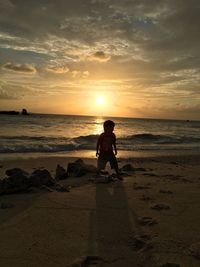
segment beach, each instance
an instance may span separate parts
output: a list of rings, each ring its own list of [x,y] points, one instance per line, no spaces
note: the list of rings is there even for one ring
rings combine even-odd
[[[62,184],[71,188],[70,192],[59,192],[36,188],[30,192],[6,195],[1,195],[0,224],[0,266],[26,267],[45,266],[114,266],[139,266],[149,267],[166,266],[197,267],[200,263],[200,233],[199,229],[200,219],[200,197],[199,193],[200,185],[200,158],[198,154],[185,155],[167,156],[118,158],[120,168],[126,164],[131,164],[135,170],[126,173],[130,176],[125,176],[123,181],[107,182],[95,182],[91,179],[94,175],[88,174],[81,177],[69,177],[61,181]],[[18,167],[31,173],[35,169],[47,169],[54,176],[57,163],[66,168],[69,162],[73,162],[77,158],[59,156],[44,157],[0,159],[0,177],[3,178],[7,169]],[[96,158],[83,158],[84,162],[96,165]]]

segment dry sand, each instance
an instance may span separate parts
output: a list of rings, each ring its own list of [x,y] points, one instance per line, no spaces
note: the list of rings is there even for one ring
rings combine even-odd
[[[13,204],[10,208],[0,209],[0,267],[51,267],[84,266],[143,267],[156,267],[166,263],[176,263],[183,267],[200,267],[200,260],[192,254],[198,255],[198,245],[200,254],[200,166],[200,156],[191,156],[119,159],[120,166],[130,162],[136,168],[145,168],[146,171],[137,171],[132,173],[123,180],[112,183],[97,183],[89,182],[90,174],[80,178],[67,178],[63,184],[72,186],[71,192],[47,192],[40,190],[35,190],[31,193],[0,196],[0,203]],[[1,160],[0,177],[3,178],[5,170],[14,167],[20,167],[30,172],[37,168],[46,168],[54,174],[57,163],[66,168],[69,161],[75,161],[71,158],[51,157],[47,158],[8,160]],[[84,159],[85,161],[95,164],[95,159]],[[195,247],[193,254],[190,250]],[[165,265],[170,267],[175,265]]]

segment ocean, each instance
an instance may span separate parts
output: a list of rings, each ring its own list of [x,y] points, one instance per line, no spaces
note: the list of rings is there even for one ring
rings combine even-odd
[[[200,152],[200,121],[187,121],[171,120],[149,119],[125,118],[95,117],[85,116],[33,114],[27,116],[17,115],[0,115],[0,156],[4,157],[7,155],[22,155],[24,156],[32,154],[48,155],[63,154],[79,156],[86,155],[90,156],[95,154],[96,143],[98,135],[103,131],[103,122],[107,119],[112,119],[115,123],[115,133],[117,137],[117,145],[120,155],[126,154],[130,156],[139,153],[164,153],[166,154],[178,152],[179,154]]]

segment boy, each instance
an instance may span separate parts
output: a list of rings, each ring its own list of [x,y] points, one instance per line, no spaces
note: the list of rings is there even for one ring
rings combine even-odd
[[[117,160],[115,156],[117,155],[116,141],[116,137],[114,133],[113,133],[115,125],[114,121],[108,120],[104,122],[104,131],[99,137],[97,143],[96,152],[96,156],[99,156],[97,162],[97,176],[99,175],[101,170],[105,169],[107,162],[109,162],[112,169],[115,169],[116,174],[118,179],[123,180],[120,176]],[[114,154],[113,149],[113,147],[115,152]]]

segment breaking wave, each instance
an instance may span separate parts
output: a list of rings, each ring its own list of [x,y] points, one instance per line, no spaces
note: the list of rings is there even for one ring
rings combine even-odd
[[[95,150],[96,146],[96,142],[98,138],[98,135],[87,135],[79,136],[71,138],[67,138],[62,136],[27,136],[0,136],[0,153],[10,153],[41,152],[60,152],[80,150]],[[200,138],[197,137],[181,136],[156,135],[149,133],[142,133],[128,136],[124,136],[117,138],[117,145],[120,150],[140,151],[145,150],[157,150],[182,149],[192,149],[200,147]]]

